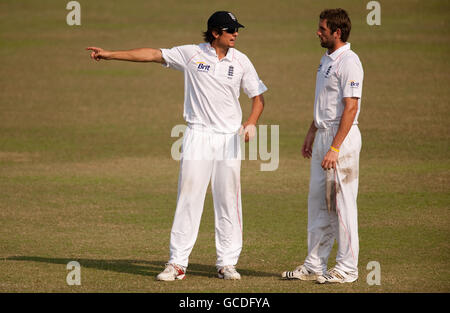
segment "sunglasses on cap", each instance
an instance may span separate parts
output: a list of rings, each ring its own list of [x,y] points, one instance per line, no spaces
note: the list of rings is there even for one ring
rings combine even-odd
[[[234,28],[222,28],[222,30],[228,32],[226,33],[235,34],[233,33],[238,32],[238,28],[236,27]]]

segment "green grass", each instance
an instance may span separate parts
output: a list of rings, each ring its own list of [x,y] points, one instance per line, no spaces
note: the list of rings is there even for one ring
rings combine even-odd
[[[10,1],[0,3],[0,170],[0,292],[390,292],[449,292],[450,222],[450,185],[448,92],[449,1],[381,1],[382,25],[370,27],[365,23],[367,12],[364,1],[239,1],[195,1],[135,1],[132,5],[108,1],[82,2],[82,25],[69,27],[65,22],[65,3],[58,1]],[[266,105],[260,124],[280,125],[280,164],[275,172],[260,172],[261,161],[243,161],[242,166],[242,192],[244,223],[244,246],[238,267],[244,279],[238,282],[227,282],[215,278],[214,220],[211,193],[207,195],[198,239],[190,258],[187,281],[163,283],[154,280],[168,258],[169,237],[175,208],[179,163],[171,159],[170,148],[175,139],[170,137],[171,128],[182,123],[183,79],[181,74],[156,65],[119,62],[92,62],[83,48],[94,44],[109,49],[124,49],[144,46],[157,48],[199,42],[208,16],[217,9],[230,9],[246,27],[239,34],[238,48],[249,56],[269,90],[265,95]],[[307,253],[307,198],[309,179],[309,162],[300,156],[300,147],[312,118],[316,69],[323,51],[315,35],[318,14],[324,7],[348,8],[353,25],[350,41],[363,62],[365,76],[360,124],[363,140],[360,166],[359,219],[360,253],[359,265],[360,279],[353,285],[321,286],[306,282],[281,281],[278,274],[301,263]],[[68,286],[66,264],[74,259],[81,263],[82,286]],[[381,266],[381,286],[368,286],[366,264],[377,260]],[[241,101],[245,117],[250,111],[250,101],[242,94]],[[336,254],[335,248],[330,257],[330,267]]]

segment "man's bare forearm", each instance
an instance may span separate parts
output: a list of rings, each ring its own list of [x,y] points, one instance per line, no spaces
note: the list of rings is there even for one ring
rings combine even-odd
[[[157,49],[149,48],[140,48],[128,50],[109,51],[98,47],[92,47],[86,47],[86,50],[91,51],[91,58],[97,61],[104,60],[117,60],[137,62],[150,62],[165,63],[162,54],[161,50]]]
[[[344,98],[344,105],[345,105],[338,130],[334,138],[332,145],[334,148],[339,149],[342,143],[345,139],[353,124],[358,108],[358,98]]]
[[[314,140],[317,129],[313,120],[307,133],[302,147],[302,153],[303,157],[307,158],[311,158],[312,154]]]
[[[258,95],[260,96],[256,96],[253,98],[252,109],[250,116],[245,124],[251,124],[256,125],[261,114],[262,114],[264,107],[264,99],[263,95]]]
[[[340,122],[338,130],[334,138],[330,148],[326,154],[321,164],[322,168],[325,170],[333,168],[337,168],[336,167],[339,155],[339,150],[342,144],[350,130],[353,124],[358,108],[358,98],[344,98],[344,110]]]
[[[315,134],[317,130],[317,127],[315,125],[314,119],[310,125],[310,127],[308,131],[308,132],[312,134]]]
[[[144,48],[139,48],[135,49],[118,51],[110,51],[107,55],[106,59],[111,60],[117,60],[137,62],[151,62],[164,63],[160,49]]]

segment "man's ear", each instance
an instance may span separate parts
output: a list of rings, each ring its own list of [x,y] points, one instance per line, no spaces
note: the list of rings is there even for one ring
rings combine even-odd
[[[217,39],[219,36],[219,34],[217,30],[212,30],[212,34],[215,39]]]
[[[342,33],[340,28],[337,28],[335,32],[335,33],[337,37],[337,39],[341,39],[341,35]]]

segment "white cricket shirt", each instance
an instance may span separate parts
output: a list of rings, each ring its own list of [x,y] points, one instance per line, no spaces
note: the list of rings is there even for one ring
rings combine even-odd
[[[346,44],[329,55],[327,51],[321,59],[317,73],[314,108],[314,120],[316,128],[326,128],[339,125],[344,108],[343,97],[358,97],[358,110],[353,124],[358,124],[358,117],[360,112],[363,81],[363,68],[358,56],[350,48],[350,42]]]
[[[199,125],[220,133],[234,133],[240,128],[242,121],[242,112],[239,101],[240,87],[251,98],[261,94],[268,89],[259,78],[253,65],[246,55],[233,48],[229,49],[226,56],[219,61],[215,49],[208,43],[202,43],[197,45],[187,45],[179,46],[169,49],[161,49],[163,58],[167,67],[183,71],[185,80],[184,112],[183,117],[188,124]]]

